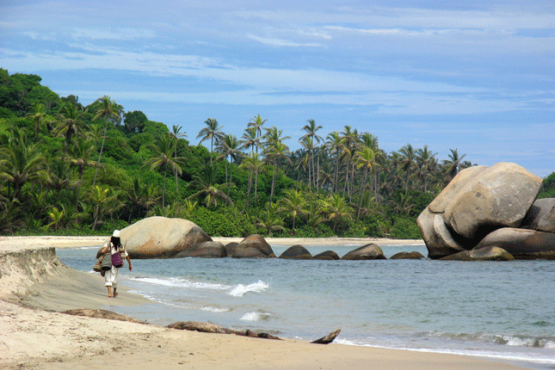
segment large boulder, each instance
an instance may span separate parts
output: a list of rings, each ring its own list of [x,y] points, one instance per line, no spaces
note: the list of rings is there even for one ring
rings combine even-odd
[[[121,240],[130,256],[132,258],[146,259],[151,258],[172,258],[189,248],[193,248],[204,242],[212,240],[201,228],[191,221],[176,218],[154,217],[149,217],[127,227],[121,230]]]
[[[463,238],[457,238],[447,226],[444,221],[444,217],[442,213],[432,213],[428,206],[419,216],[417,219],[417,223],[424,241],[428,250],[428,257],[432,259],[437,259],[456,253],[472,248],[465,248],[465,243]]]
[[[448,203],[445,209],[445,219],[447,224],[459,235],[471,240],[478,241],[493,230],[503,227],[520,227],[523,220],[537,196],[542,184],[542,179],[516,164],[512,163],[498,163],[480,172],[466,183],[454,196]]]
[[[335,252],[330,250],[323,252],[314,256],[313,259],[318,260],[338,260],[340,259],[339,255]]]
[[[392,259],[423,259],[426,257],[417,251],[409,252],[404,251],[402,252],[397,253],[390,257],[390,261]]]
[[[236,248],[239,244],[240,243],[235,242],[231,242],[227,244],[226,243],[225,248],[227,256],[229,256],[233,255]]]
[[[371,243],[351,251],[346,254],[341,258],[344,260],[382,260],[386,259],[381,248],[378,245]]]
[[[515,259],[512,255],[505,250],[501,248],[495,247],[489,247],[476,250],[465,251],[441,258],[441,260],[473,261],[511,261]]]
[[[176,258],[189,257],[214,258],[220,258],[227,257],[227,253],[225,248],[223,244],[219,242],[211,241],[206,241],[196,246],[185,250],[179,253],[175,256]]]
[[[546,198],[544,199],[539,199],[534,202],[523,221],[522,228],[523,228],[546,232],[555,233],[555,198]]]
[[[313,257],[309,251],[307,249],[300,245],[294,245],[283,252],[279,257],[279,258],[284,259],[313,259]]]
[[[497,247],[502,248],[514,256],[515,259],[540,259],[555,260],[555,233],[549,233],[526,229],[506,228],[501,228],[487,235],[475,248],[475,250],[491,247]]]
[[[246,238],[237,245],[234,249],[230,257],[237,258],[274,258],[275,255],[271,247],[265,240],[263,237],[257,234],[255,234]]]
[[[462,189],[470,182],[476,178],[489,167],[485,166],[474,166],[465,169],[459,172],[430,204],[428,207],[431,212],[436,213],[444,213],[448,206]]]

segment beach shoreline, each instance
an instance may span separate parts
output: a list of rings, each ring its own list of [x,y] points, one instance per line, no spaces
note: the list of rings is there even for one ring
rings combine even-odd
[[[59,312],[71,308],[101,308],[117,312],[119,306],[153,304],[145,298],[123,290],[117,299],[107,299],[101,276],[74,270],[60,263],[55,254],[55,248],[100,246],[107,237],[0,237],[0,366],[4,369],[28,368],[39,369],[94,369],[104,367],[106,363],[117,363],[118,369],[149,369],[156,366],[162,369],[181,369],[185,368],[206,369],[345,369],[431,369],[517,369],[514,365],[474,357],[332,344],[325,346],[292,340],[277,341],[239,337],[232,335],[209,334],[181,331],[153,325],[73,316]],[[329,240],[330,246],[359,246],[375,241],[349,240]],[[299,239],[285,240],[269,240],[270,244],[282,245],[297,244]],[[388,240],[381,245],[407,245],[415,242],[392,243]],[[303,239],[306,246],[311,242]]]

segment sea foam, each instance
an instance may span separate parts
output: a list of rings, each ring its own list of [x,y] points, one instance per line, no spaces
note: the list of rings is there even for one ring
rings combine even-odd
[[[239,284],[234,287],[230,292],[229,294],[232,296],[237,297],[241,297],[248,292],[260,292],[265,291],[268,287],[269,289],[269,284],[266,283],[261,280],[258,281],[258,282],[247,285]]]
[[[148,284],[165,286],[172,287],[178,287],[191,289],[214,290],[226,290],[231,288],[227,285],[192,281],[186,279],[178,278],[169,278],[165,279],[161,278],[139,277],[131,279],[136,281]]]
[[[254,321],[264,320],[268,319],[271,315],[267,313],[255,312],[250,312],[245,314],[240,318],[240,320],[245,321],[256,322]]]

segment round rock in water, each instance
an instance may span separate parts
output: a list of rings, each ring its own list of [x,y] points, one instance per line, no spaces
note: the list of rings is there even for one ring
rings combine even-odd
[[[349,252],[342,257],[342,260],[382,260],[386,259],[381,248],[377,245],[372,243],[361,247]]]
[[[131,258],[147,259],[150,258],[171,258],[184,251],[189,248],[193,248],[204,242],[212,240],[199,226],[190,221],[177,218],[151,217],[142,220],[121,230],[121,240]]]
[[[286,250],[281,254],[279,258],[284,259],[313,259],[312,255],[311,254],[307,249],[300,245],[294,245]]]
[[[237,258],[274,258],[275,255],[271,247],[261,235],[255,234],[246,238],[237,245],[234,250],[230,257]]]
[[[403,251],[396,254],[389,258],[392,259],[424,259],[425,257],[420,253],[416,251],[410,252]]]
[[[330,250],[323,252],[314,256],[313,259],[318,260],[338,260],[340,259],[339,255],[335,252]]]

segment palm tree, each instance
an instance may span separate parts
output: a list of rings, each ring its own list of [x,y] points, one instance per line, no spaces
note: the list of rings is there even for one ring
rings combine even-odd
[[[356,157],[357,169],[364,168],[364,178],[360,193],[359,211],[357,213],[357,223],[360,216],[360,211],[362,204],[363,196],[366,190],[368,178],[368,172],[373,173],[375,164],[376,152],[372,148],[368,147],[364,147],[356,153]]]
[[[227,180],[227,161],[225,162],[226,176],[226,181],[228,184],[228,190],[227,195],[229,198],[230,192],[230,186],[232,182],[233,168],[233,162],[236,162],[237,157],[240,153],[240,144],[236,137],[236,136],[229,134],[222,138],[219,142],[219,148],[222,153],[217,159],[218,160],[224,158],[230,157],[230,174],[229,183]]]
[[[250,195],[252,187],[253,177],[256,177],[255,184],[255,200],[256,202],[257,184],[258,170],[262,167],[263,163],[260,159],[258,154],[253,152],[250,156],[245,157],[241,164],[240,163],[239,168],[244,169],[249,171],[248,185],[247,192],[247,197],[245,205],[245,210],[249,207],[250,199]]]
[[[414,150],[411,144],[407,144],[399,150],[400,158],[400,169],[406,174],[405,187],[405,195],[408,191],[409,178],[413,175],[413,171],[416,165],[416,155]]]
[[[262,214],[262,216],[256,219],[255,225],[264,228],[268,234],[268,236],[272,236],[273,231],[284,231],[285,229],[283,225],[284,221],[282,217],[280,217],[276,214],[278,208],[277,204],[268,203],[267,206],[268,211]]]
[[[467,155],[465,154],[459,157],[457,149],[450,149],[450,153],[447,160],[443,160],[442,163],[444,168],[444,172],[446,176],[447,183],[453,179],[461,169],[461,163],[462,159]]]
[[[338,175],[340,156],[341,151],[344,149],[344,142],[341,137],[337,131],[333,131],[332,133],[328,134],[327,139],[327,144],[326,142],[327,147],[330,152],[335,152],[335,170],[334,177],[333,192],[337,192],[338,186]]]
[[[277,212],[280,213],[286,213],[291,215],[293,221],[292,226],[293,234],[297,233],[295,229],[296,220],[297,216],[304,215],[307,213],[307,203],[305,198],[303,194],[295,190],[289,190],[285,192],[286,196],[281,199],[281,205]]]
[[[36,143],[29,146],[26,134],[14,128],[11,140],[9,140],[8,145],[0,149],[0,179],[8,183],[13,190],[12,199],[21,200],[21,192],[24,185],[29,182],[42,181],[48,181],[49,175],[46,166],[46,160]]]
[[[90,159],[95,151],[95,145],[90,141],[77,140],[72,147],[71,146],[67,156],[67,160],[72,167],[77,167],[79,180],[76,198],[76,208],[79,201],[81,188],[81,184],[82,176],[86,167],[103,167],[103,165],[91,160]]]
[[[427,192],[427,188],[428,180],[431,176],[432,171],[436,162],[434,157],[438,153],[431,153],[428,149],[428,145],[424,145],[424,147],[416,151],[418,170],[419,177],[423,180],[424,186],[424,192]]]
[[[275,193],[275,188],[277,173],[279,169],[279,162],[282,160],[288,161],[290,164],[290,160],[288,156],[290,153],[287,146],[278,140],[273,146],[269,147],[265,157],[268,162],[273,162],[274,168],[272,180],[271,190],[269,203],[271,204],[273,199],[274,191]]]
[[[152,150],[153,154],[144,164],[144,166],[149,166],[151,170],[158,168],[160,168],[164,174],[162,201],[162,210],[165,206],[166,180],[167,174],[167,169],[170,168],[180,174],[182,174],[181,164],[182,164],[185,158],[178,157],[174,157],[174,147],[176,144],[170,135],[166,134],[161,136],[156,137],[154,146],[153,144],[148,147]]]
[[[213,205],[217,207],[218,199],[224,200],[232,205],[233,205],[232,200],[220,189],[228,184],[218,184],[214,185],[214,175],[212,169],[205,168],[201,176],[197,175],[194,176],[193,181],[188,184],[188,187],[194,188],[197,192],[188,198],[190,200],[201,197],[204,197],[204,202],[207,207]]]
[[[174,158],[177,158],[177,151],[179,139],[186,138],[187,136],[186,132],[181,132],[182,127],[177,125],[173,125],[172,127],[172,131],[171,135],[174,137],[175,141],[176,141],[174,150],[175,150],[174,154]],[[174,170],[176,186],[176,191],[179,192],[178,179],[178,175],[177,170]]]
[[[129,217],[128,222],[131,222],[134,215],[137,217],[141,217],[148,213],[150,206],[154,205],[159,198],[156,194],[156,190],[153,184],[147,186],[142,182],[140,178],[134,178],[132,188],[128,191],[126,204],[129,211]]]
[[[103,152],[107,131],[108,122],[113,119],[118,119],[120,110],[118,106],[114,100],[110,98],[111,97],[106,95],[96,100],[99,104],[97,109],[96,114],[93,118],[93,121],[99,118],[103,118],[105,120],[105,124],[102,143],[98,159],[99,166],[101,162],[101,157]],[[99,168],[97,166],[92,186],[95,186]]]
[[[327,215],[328,220],[333,220],[333,231],[336,232],[337,224],[340,219],[352,219],[352,215],[353,210],[345,203],[345,199],[338,194],[334,194],[326,200],[320,202],[321,208],[321,212]]]
[[[64,146],[64,151],[63,158],[67,152],[71,139],[75,136],[81,131],[87,128],[87,125],[81,119],[85,112],[79,110],[76,105],[70,102],[63,104],[59,117],[60,121],[58,125],[54,128],[53,133],[56,136],[61,136],[65,137]]]
[[[204,122],[208,127],[202,128],[196,138],[202,137],[199,143],[199,146],[204,140],[210,139],[211,143],[210,150],[210,166],[212,169],[212,158],[214,139],[219,140],[223,137],[224,133],[220,130],[224,127],[219,125],[216,119],[209,118]]]
[[[97,226],[101,220],[100,215],[101,217],[101,205],[102,205],[109,201],[109,195],[110,189],[106,187],[106,188],[100,187],[102,186],[95,185],[92,190],[89,196],[91,203],[94,207],[93,220],[92,230],[95,230]]]
[[[251,153],[254,153],[254,148],[258,146],[260,143],[260,139],[257,135],[257,128],[255,127],[248,127],[245,131],[242,136],[241,145],[242,143],[242,148],[251,149]]]
[[[34,136],[35,134],[35,142],[38,143],[38,136],[40,127],[42,120],[46,117],[46,113],[44,109],[44,105],[42,104],[38,104],[33,107],[33,111],[26,115],[31,118],[35,121]]]
[[[257,139],[258,137],[259,139],[262,135],[262,131],[261,129],[264,124],[267,120],[267,119],[262,120],[262,119],[259,113],[258,115],[249,121],[247,128],[253,128],[255,131]],[[257,154],[258,153],[259,143],[260,142],[255,142]]]
[[[310,158],[312,170],[312,176],[314,183],[315,188],[318,182],[316,176],[317,176],[314,161],[314,144],[322,142],[325,140],[320,136],[315,133],[323,127],[320,125],[316,126],[315,120],[311,119],[307,119],[308,124],[301,129],[307,133],[302,136],[300,140],[303,140],[303,138],[310,138],[311,145],[309,151]]]

